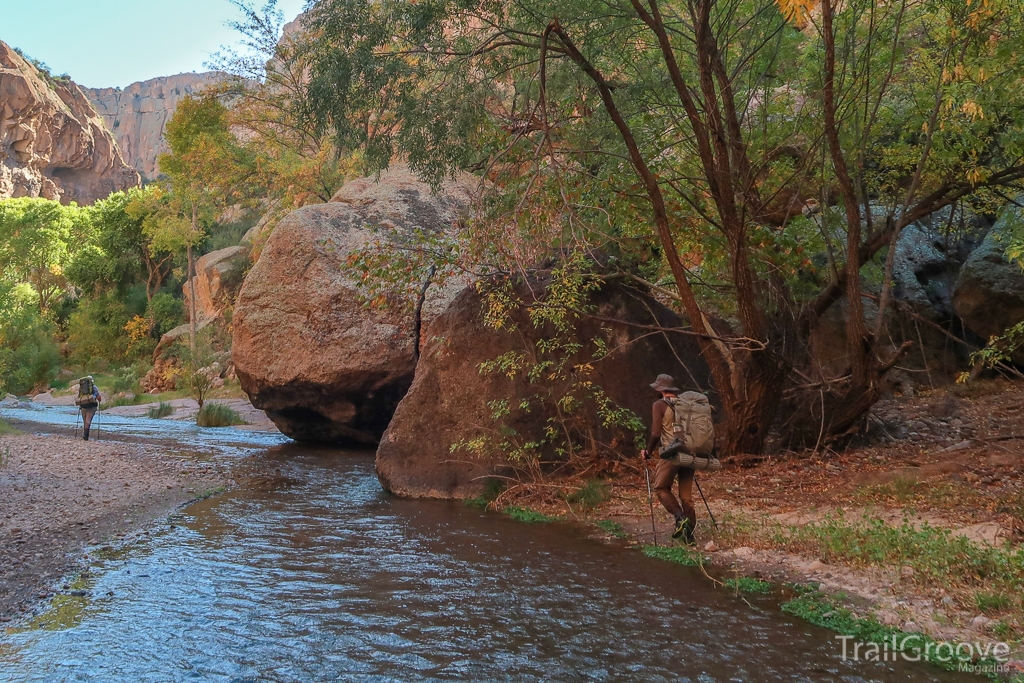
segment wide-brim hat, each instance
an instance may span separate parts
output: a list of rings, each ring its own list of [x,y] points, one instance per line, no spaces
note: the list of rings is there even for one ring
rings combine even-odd
[[[660,374],[650,386],[653,389],[658,392],[670,392],[679,393],[680,389],[674,385],[674,379],[672,376],[665,374]]]

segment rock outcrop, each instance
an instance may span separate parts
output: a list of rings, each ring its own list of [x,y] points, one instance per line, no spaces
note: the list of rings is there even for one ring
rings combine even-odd
[[[481,494],[489,476],[509,474],[509,461],[499,452],[501,440],[544,443],[546,429],[553,425],[563,429],[551,404],[569,388],[570,380],[527,382],[520,373],[511,381],[503,372],[481,373],[480,364],[512,352],[536,352],[534,344],[541,334],[520,310],[514,317],[514,329],[495,329],[485,324],[485,295],[469,287],[428,327],[426,344],[412,386],[400,404],[377,450],[376,471],[384,488],[402,497],[463,498]],[[593,316],[578,320],[571,339],[582,347],[567,367],[589,364],[593,370],[573,372],[575,381],[590,380],[614,402],[648,423],[652,403],[656,396],[648,386],[658,373],[673,374],[681,388],[711,389],[710,376],[693,337],[677,333],[650,334],[650,325],[677,328],[684,324],[675,314],[647,294],[615,284],[607,284],[592,296]],[[566,418],[566,427],[575,430],[580,441],[600,444],[621,456],[635,455],[631,434],[620,428],[605,427],[595,400],[583,398],[586,392],[576,392],[583,407],[575,419]],[[526,302],[546,285],[540,280],[519,286],[516,294]],[[506,401],[512,412],[500,421],[493,420],[494,401]],[[466,448],[452,450],[453,445],[476,443],[485,443],[482,449]],[[531,404],[528,410],[518,408],[523,400]],[[601,346],[610,351],[598,359]],[[538,404],[537,395],[548,397]]]
[[[0,198],[37,197],[88,204],[113,192],[137,185],[140,177],[124,160],[113,138],[76,84],[64,78],[54,78],[38,69],[4,43],[0,42]]]
[[[1012,263],[1006,258],[1005,251],[1012,227],[1024,219],[1024,212],[1014,207],[1007,207],[982,243],[971,255],[960,271],[953,293],[953,304],[957,314],[968,328],[983,338],[1001,334],[1009,327],[1024,320],[1024,272],[1018,264]]]
[[[241,283],[241,273],[248,261],[248,248],[241,246],[232,246],[205,254],[195,262],[196,274],[193,278],[196,295],[196,313],[197,321],[218,319],[222,317],[227,306],[231,304],[237,288]],[[191,298],[192,286],[187,282],[183,287],[186,315],[191,315]]]
[[[166,124],[170,119],[179,101],[187,95],[195,94],[217,82],[219,77],[217,72],[185,73],[134,83],[123,89],[115,88],[84,88],[83,91],[114,136],[124,156],[143,178],[149,180],[156,178],[159,172],[157,165],[157,157],[168,150],[163,137]]]
[[[238,294],[233,316],[233,355],[240,383],[256,407],[264,410],[284,434],[302,440],[371,445],[377,443],[400,399],[411,384],[416,361],[415,329],[411,306],[376,309],[367,306],[347,263],[349,254],[378,240],[398,239],[415,231],[435,232],[448,229],[470,203],[476,180],[470,177],[446,184],[437,197],[405,167],[395,167],[377,180],[367,178],[349,182],[326,204],[305,206],[291,213],[277,224]],[[435,318],[463,285],[452,282],[443,287],[430,286],[423,309],[423,320]]]

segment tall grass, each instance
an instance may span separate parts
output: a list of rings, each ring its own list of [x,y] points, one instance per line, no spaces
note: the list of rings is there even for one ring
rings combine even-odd
[[[222,427],[246,424],[237,411],[225,405],[217,403],[205,403],[199,411],[196,418],[198,426],[205,427]]]
[[[175,412],[175,408],[168,403],[161,401],[158,405],[151,408],[147,411],[147,417],[155,419],[167,417]]]

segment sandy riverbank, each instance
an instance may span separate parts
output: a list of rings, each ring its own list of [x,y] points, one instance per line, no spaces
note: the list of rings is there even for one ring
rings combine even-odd
[[[232,474],[223,466],[175,456],[159,445],[92,440],[88,442],[55,435],[16,434],[0,437],[0,621],[11,621],[60,588],[55,584],[75,569],[87,548],[140,528],[209,491],[230,484]]]

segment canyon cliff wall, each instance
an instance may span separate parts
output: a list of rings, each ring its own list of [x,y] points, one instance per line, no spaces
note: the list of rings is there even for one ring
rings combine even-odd
[[[0,199],[27,196],[88,204],[113,192],[138,185],[140,176],[125,162],[114,139],[76,84],[69,80],[51,77],[35,67],[5,43],[0,42]]]
[[[108,88],[83,88],[84,93],[115,138],[125,158],[144,179],[151,180],[158,176],[157,157],[168,150],[163,135],[166,124],[170,119],[179,101],[187,95],[195,94],[218,81],[217,72],[179,74],[134,83],[124,89]]]

